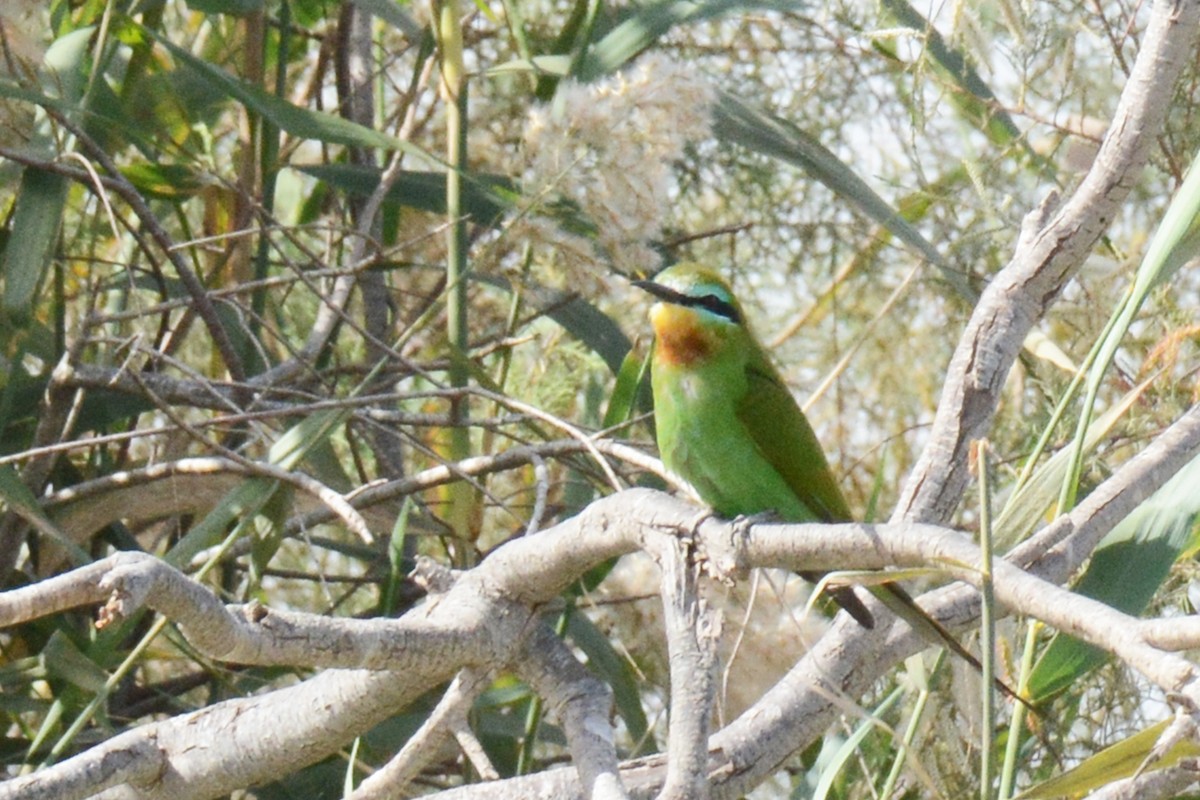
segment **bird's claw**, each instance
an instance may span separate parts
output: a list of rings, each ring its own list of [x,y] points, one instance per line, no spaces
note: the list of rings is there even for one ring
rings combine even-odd
[[[750,528],[754,525],[781,521],[779,517],[774,511],[765,511],[747,515],[739,515],[731,522],[735,533],[736,534],[743,537],[748,535]]]
[[[682,527],[681,532],[689,541],[694,541],[698,539],[699,528],[703,523],[716,516],[715,512],[707,508],[697,513],[688,523]]]

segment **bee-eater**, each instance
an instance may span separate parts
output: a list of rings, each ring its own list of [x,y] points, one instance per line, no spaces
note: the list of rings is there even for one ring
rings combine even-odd
[[[717,515],[728,518],[769,513],[786,522],[847,522],[853,519],[814,432],[768,356],[747,327],[745,315],[729,285],[718,273],[695,263],[680,263],[659,273],[654,280],[633,283],[658,298],[649,315],[656,337],[652,366],[652,383],[658,444],[665,466],[688,481]],[[927,616],[897,583],[884,583],[870,589],[885,605],[929,639],[946,646],[978,668],[980,663],[942,626]],[[849,587],[832,590],[833,599],[866,628],[874,627],[873,616]],[[800,572],[807,581],[819,580],[820,574]]]

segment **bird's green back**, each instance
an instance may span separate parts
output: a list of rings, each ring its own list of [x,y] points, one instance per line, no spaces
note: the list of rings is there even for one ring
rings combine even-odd
[[[781,476],[791,489],[820,520],[827,522],[851,521],[850,511],[826,459],[822,448],[809,422],[761,348],[754,342],[754,352],[746,366],[747,389],[737,407],[737,416],[766,460]]]

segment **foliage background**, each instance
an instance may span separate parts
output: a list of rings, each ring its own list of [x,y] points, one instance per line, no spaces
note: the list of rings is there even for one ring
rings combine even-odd
[[[562,420],[650,447],[650,428],[616,376],[627,350],[634,370],[648,343],[643,301],[627,284],[674,258],[718,263],[732,275],[760,333],[809,408],[853,505],[867,517],[887,516],[936,408],[943,370],[979,289],[1012,252],[1021,218],[1054,187],[1067,189],[1082,175],[1125,81],[1147,10],[1129,3],[948,4],[730,1],[661,6],[519,0],[459,8],[468,91],[462,157],[464,219],[446,207],[456,110],[439,86],[446,33],[435,8],[359,2],[376,15],[368,48],[338,33],[347,8],[325,0],[14,4],[4,15],[2,433],[4,581],[13,586],[64,567],[62,551],[28,533],[33,496],[82,549],[144,548],[195,568],[213,555],[207,580],[229,597],[343,614],[394,613],[413,600],[404,576],[418,551],[466,568],[504,541],[572,513],[610,487],[592,458],[550,452],[490,462],[468,484],[403,483],[467,458],[570,437]],[[92,633],[85,614],[10,629],[3,639],[7,765],[43,764],[150,716],[198,706],[290,678],[270,670],[233,670],[192,658],[176,636],[160,638],[133,665],[118,667],[145,628],[122,636]],[[1028,341],[992,433],[1002,493],[1048,426],[1051,412],[1131,283],[1134,270],[1198,146],[1195,69],[1187,71],[1149,169],[1119,219],[1031,342]],[[1195,400],[1196,278],[1188,269],[1151,295],[1098,398],[1104,409],[1152,377],[1086,463],[1084,490]],[[593,666],[636,699],[621,707],[631,752],[656,747],[666,674],[652,632],[655,600],[638,599],[651,580],[628,563],[597,590],[602,575],[569,596],[588,613],[563,613]],[[229,461],[295,467],[342,494],[375,484],[393,488],[363,512],[378,541],[369,545],[343,525],[295,523],[305,492],[201,474],[166,499],[156,483],[132,496],[97,480],[156,464],[218,454]],[[1029,738],[1021,781],[1047,775],[1162,712],[1135,679],[1108,673],[1072,687],[1043,722],[1056,756]],[[943,668],[922,731],[922,766],[946,796],[975,790],[974,719]],[[503,678],[478,705],[476,721],[502,774],[534,769],[559,753],[552,728],[536,729],[536,704]],[[762,616],[740,657],[768,674],[730,673],[753,689],[789,659],[797,586],[728,598],[732,609],[756,603]],[[884,736],[867,744],[833,792],[863,797],[855,768],[881,779],[894,752]],[[421,708],[368,738],[367,763],[393,750]],[[374,220],[363,211],[394,154],[404,153],[396,186]],[[326,763],[255,796],[283,796],[303,785],[339,786]],[[782,795],[824,769],[810,757],[792,765],[763,793]],[[1177,610],[1191,566],[1182,561],[1155,605]],[[354,58],[366,59],[366,107],[347,104]],[[186,266],[213,300],[206,320],[178,270]],[[355,282],[315,350],[313,331],[323,331],[321,308]],[[449,753],[429,785],[471,778]],[[211,549],[234,527],[213,508],[252,522],[225,551]],[[615,463],[623,482],[653,481],[640,464]],[[915,714],[911,697],[888,712],[897,731]],[[1073,434],[1069,419],[1049,434],[1052,451]],[[959,524],[976,525],[975,499],[964,505]],[[68,487],[98,486],[72,507]],[[134,208],[113,180],[146,200]],[[229,349],[214,344],[214,325],[230,338]]]

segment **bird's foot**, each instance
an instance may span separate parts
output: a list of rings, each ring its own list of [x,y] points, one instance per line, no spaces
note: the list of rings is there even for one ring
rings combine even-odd
[[[690,541],[694,541],[699,538],[698,534],[700,526],[708,520],[716,517],[715,511],[707,508],[699,512],[687,523],[681,527],[681,535]]]
[[[739,515],[732,522],[733,529],[735,534],[744,538],[748,535],[751,527],[758,524],[771,523],[781,521],[778,515],[773,511],[765,511],[747,515]]]
[[[727,586],[733,586],[738,578],[744,578],[748,571],[745,556],[745,546],[751,527],[757,524],[780,520],[772,511],[747,515],[740,515],[730,521],[728,532],[724,537],[706,540],[708,555],[706,570],[714,579]],[[697,526],[704,519],[698,519]]]
[[[705,508],[685,523],[676,528],[676,536],[686,551],[688,559],[700,571],[721,582],[728,581],[713,564],[704,545],[704,541],[699,532],[701,526],[710,519],[717,516],[713,510]]]
[[[714,512],[710,509],[704,509],[687,522],[675,529],[676,537],[689,553],[691,558],[695,558],[698,553],[698,543],[700,542],[699,529],[707,520],[715,516]]]

